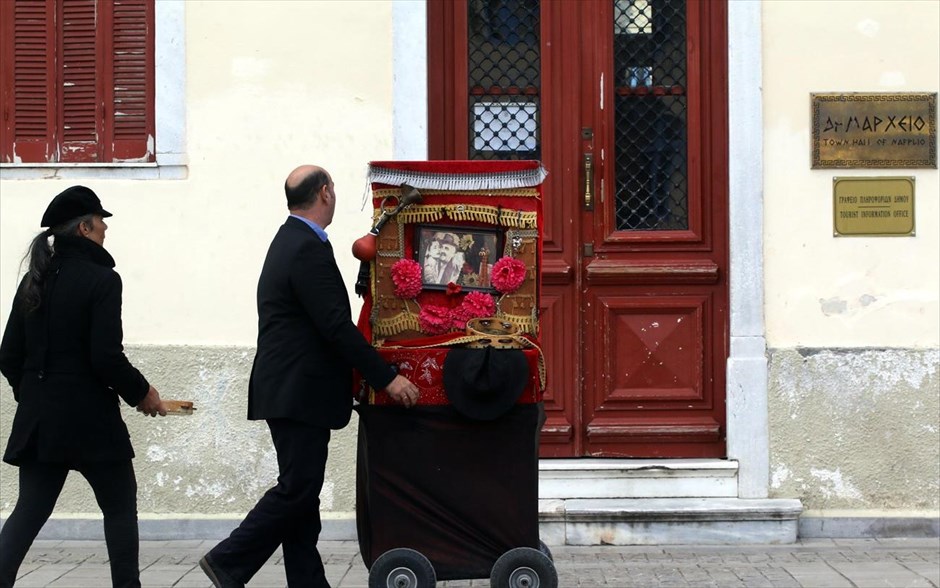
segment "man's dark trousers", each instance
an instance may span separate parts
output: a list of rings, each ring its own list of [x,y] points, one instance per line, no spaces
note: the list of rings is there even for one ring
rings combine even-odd
[[[282,544],[288,587],[329,588],[321,558],[316,546],[321,526],[319,511],[319,495],[324,479],[330,430],[287,419],[268,419],[268,423],[276,450],[279,469],[278,484],[266,492],[231,535],[210,551],[209,556],[213,563],[234,579],[247,583],[276,550]]]

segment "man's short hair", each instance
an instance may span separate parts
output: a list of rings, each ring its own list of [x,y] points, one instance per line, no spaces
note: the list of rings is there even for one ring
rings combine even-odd
[[[299,183],[295,186],[291,187],[285,181],[285,191],[289,209],[302,208],[307,208],[314,203],[320,190],[328,184],[329,178],[325,170],[318,170],[309,174]]]

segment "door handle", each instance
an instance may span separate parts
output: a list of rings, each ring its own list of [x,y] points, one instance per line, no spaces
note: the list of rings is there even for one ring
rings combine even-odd
[[[593,195],[592,188],[593,184],[594,162],[593,163],[594,157],[592,153],[584,153],[583,158],[584,176],[585,180],[583,194],[584,206],[585,210],[593,210]]]

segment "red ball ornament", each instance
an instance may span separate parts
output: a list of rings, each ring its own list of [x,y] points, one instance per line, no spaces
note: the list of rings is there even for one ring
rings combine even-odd
[[[361,261],[371,261],[376,258],[377,246],[377,240],[376,235],[370,233],[354,241],[352,248],[353,257]]]

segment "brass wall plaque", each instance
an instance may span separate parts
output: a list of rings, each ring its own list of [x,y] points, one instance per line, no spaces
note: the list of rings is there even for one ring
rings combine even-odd
[[[812,98],[812,168],[937,168],[936,93],[813,93]]]
[[[915,177],[834,177],[833,186],[834,236],[911,236],[915,235],[914,212],[914,195]]]

